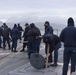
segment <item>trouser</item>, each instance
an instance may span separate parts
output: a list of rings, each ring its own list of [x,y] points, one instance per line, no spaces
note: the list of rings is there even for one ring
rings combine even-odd
[[[22,35],[22,32],[20,32],[20,40],[22,40],[22,37],[21,39]]]
[[[2,40],[0,35],[0,46],[1,48]]]
[[[29,43],[23,43],[23,49],[22,50],[26,49],[25,48],[28,44]],[[28,47],[27,46],[27,48],[28,48]]]
[[[63,62],[63,71],[62,75],[67,75],[68,67],[70,59],[71,59],[71,73],[74,72],[75,72],[75,68],[76,60],[76,48],[72,47],[65,47],[64,51]]]
[[[39,40],[36,40],[36,52],[39,53],[40,47],[41,39],[37,39]]]
[[[15,51],[17,47],[17,39],[16,38],[12,38],[12,51],[14,47]]]
[[[28,43],[28,55],[30,58],[31,54],[36,53],[36,46],[35,42],[31,43]]]
[[[28,43],[23,43],[23,49],[21,50],[24,50],[27,45],[27,49],[28,47]],[[24,42],[27,41],[25,37],[24,39]]]
[[[5,45],[6,46],[5,44],[7,40],[7,43],[10,50],[10,44],[9,37],[7,38],[3,38],[3,49],[5,49]]]
[[[60,42],[55,46],[54,53],[54,63],[57,63],[58,59],[58,50],[61,46],[61,42]]]

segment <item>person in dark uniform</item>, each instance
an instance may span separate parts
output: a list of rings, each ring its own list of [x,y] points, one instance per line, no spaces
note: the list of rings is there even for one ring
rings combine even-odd
[[[53,34],[53,38],[54,42],[53,40],[54,44],[54,62],[49,66],[53,66],[53,67],[57,66],[58,58],[58,51],[61,46],[61,42],[59,37],[57,35]]]
[[[36,38],[36,52],[39,53],[40,48],[41,38],[37,37]],[[41,35],[41,33],[39,28],[34,25],[36,30],[39,34],[40,37]]]
[[[35,24],[33,23],[31,23],[30,26],[30,30],[28,32],[28,59],[30,59],[31,54],[36,53],[36,36],[39,36],[39,34],[35,28]]]
[[[28,37],[27,32],[28,34],[29,28],[30,28],[28,23],[26,23],[25,26],[25,30],[23,36],[24,38],[23,43],[23,47],[21,51],[20,49],[20,52],[24,52],[26,50],[24,50],[27,45],[27,49],[28,47],[27,44],[28,46],[28,42],[25,41],[28,41]],[[28,51],[29,50],[27,50],[27,51]]]
[[[10,27],[9,29],[8,27],[5,23],[4,25],[3,29],[4,28],[2,32],[3,40],[3,47],[4,51],[5,49],[6,44],[5,46],[6,40],[10,51],[10,38],[9,38],[11,31]]]
[[[3,22],[2,28],[3,26],[3,30],[4,29],[8,27],[5,22],[4,24]]]
[[[1,26],[0,28],[0,48],[2,48],[1,43],[2,45],[2,39],[1,38],[3,29],[2,28]]]
[[[75,72],[76,58],[76,28],[74,26],[74,21],[72,17],[70,17],[67,22],[68,23],[67,27],[62,30],[60,36],[61,41],[64,43],[64,49],[63,62],[63,70],[62,75],[67,75],[68,67],[70,59],[71,59],[71,73],[74,72]]]
[[[53,30],[52,25],[51,27],[49,21],[46,21],[44,25],[45,27],[45,31],[44,35],[49,34],[53,34]],[[45,53],[47,54],[48,45],[49,44],[45,43]],[[52,62],[52,53],[50,56],[51,58],[49,62]]]
[[[48,56],[49,54],[48,58],[48,62],[51,61],[51,55],[54,50],[54,63],[50,65],[53,66],[57,66],[58,54],[58,50],[60,47],[60,40],[58,36],[54,34],[47,34],[42,37],[43,38],[43,42],[48,44],[49,45],[49,49],[48,47],[49,51]]]
[[[18,37],[21,41],[19,31],[17,28],[17,25],[15,23],[14,26],[12,30],[11,31],[12,44],[12,50],[10,51],[15,52],[17,52],[16,47],[17,49],[17,43]]]
[[[18,22],[18,26],[17,28],[19,31],[20,35],[20,39],[21,41],[22,33],[23,29],[22,28]]]

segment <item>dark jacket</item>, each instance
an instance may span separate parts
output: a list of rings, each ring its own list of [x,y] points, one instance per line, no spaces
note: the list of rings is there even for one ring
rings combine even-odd
[[[63,29],[60,35],[60,38],[63,43],[64,41],[64,46],[67,47],[76,47],[76,29],[72,24],[70,25],[69,25],[65,28]]]
[[[34,28],[30,28],[30,30],[28,32],[28,42],[31,43],[35,42],[36,40],[36,36],[39,36],[39,34],[35,28],[33,27]]]
[[[0,27],[0,36],[2,36],[3,29]]]
[[[20,38],[19,30],[17,28],[13,28],[11,31],[11,38],[15,38],[16,39]]]
[[[41,37],[41,33],[39,28],[35,26],[35,28]]]
[[[11,34],[11,29],[7,27],[2,31],[2,34],[3,38],[9,38],[10,32]]]
[[[23,34],[23,36],[26,42],[28,39],[28,35],[27,34],[29,30],[29,27],[25,28],[25,30]]]
[[[45,34],[43,35],[48,34],[50,34],[48,33],[53,34],[53,30],[52,26],[48,25],[49,26],[45,26]]]
[[[41,33],[39,28],[35,26],[36,31],[38,32],[39,36],[41,36]],[[37,37],[39,38],[36,38],[36,40],[40,40],[42,38]]]
[[[60,42],[60,39],[57,35],[53,34],[47,34],[43,36],[43,42],[46,43],[47,43],[54,47],[55,46]]]
[[[58,36],[54,34],[47,34],[43,36],[43,41],[44,43],[48,43],[50,47],[49,53],[50,52],[51,54],[57,44],[61,41],[60,40]]]
[[[19,31],[23,31],[22,27],[21,27],[19,24],[17,28]]]

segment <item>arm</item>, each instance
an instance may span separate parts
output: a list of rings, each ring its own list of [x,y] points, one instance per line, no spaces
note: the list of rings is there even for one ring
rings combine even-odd
[[[53,34],[53,30],[52,26],[49,26],[48,29],[48,33],[49,33]]]
[[[16,30],[17,34],[17,38],[18,36],[21,41],[20,37],[20,34],[18,29]]]
[[[62,31],[60,35],[60,41],[64,42],[64,31]]]

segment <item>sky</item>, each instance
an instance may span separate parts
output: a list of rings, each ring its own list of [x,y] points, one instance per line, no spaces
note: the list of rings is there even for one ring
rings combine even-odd
[[[25,15],[23,14],[28,14],[28,13],[32,15],[36,15],[37,16],[38,14],[38,17],[51,16],[56,16],[66,18],[71,16],[72,17],[76,20],[76,0],[0,0],[0,19],[1,21],[5,21],[11,17],[15,16],[18,17]]]

